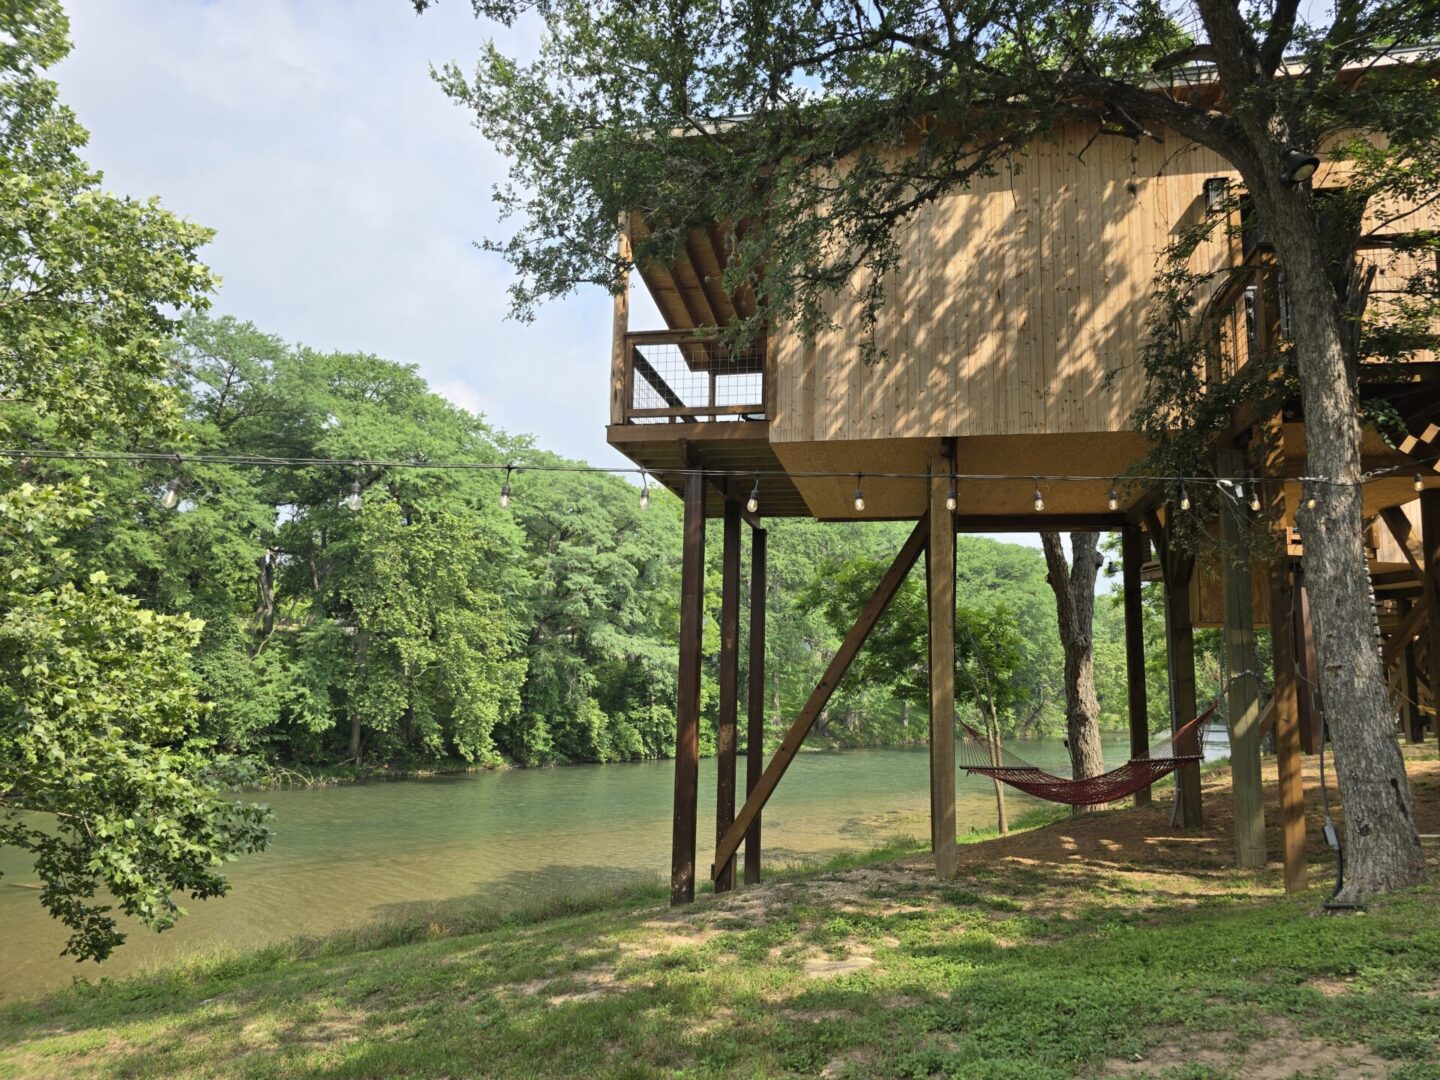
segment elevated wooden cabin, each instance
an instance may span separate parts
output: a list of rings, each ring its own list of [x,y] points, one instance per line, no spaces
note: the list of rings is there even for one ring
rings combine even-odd
[[[829,306],[838,327],[809,340],[776,325],[749,351],[730,351],[710,331],[749,311],[721,287],[727,249],[719,229],[694,229],[675,265],[637,268],[666,326],[632,331],[626,296],[616,298],[608,440],[687,500],[687,568],[677,758],[675,899],[694,891],[694,729],[698,721],[698,553],[704,517],[725,516],[726,576],[720,712],[721,802],[714,878],[725,887],[740,832],[751,829],[746,876],[758,876],[759,810],[809,726],[803,712],[770,768],[761,772],[753,701],[747,804],[733,822],[740,518],[802,516],[825,520],[914,519],[928,561],[932,605],[932,715],[949,716],[944,608],[952,608],[954,531],[1113,530],[1124,531],[1130,635],[1132,744],[1142,754],[1146,743],[1142,643],[1138,634],[1140,564],[1154,547],[1152,566],[1167,583],[1173,708],[1181,721],[1197,709],[1189,634],[1194,625],[1225,624],[1241,652],[1257,618],[1276,631],[1277,741],[1284,749],[1316,742],[1310,701],[1295,702],[1297,685],[1307,685],[1308,618],[1294,563],[1221,570],[1195,561],[1164,544],[1168,508],[1145,483],[1122,484],[1113,510],[1109,489],[1145,457],[1146,446],[1130,421],[1146,390],[1139,356],[1155,270],[1163,249],[1237,178],[1217,155],[1170,132],[1151,142],[1096,138],[1091,126],[1063,125],[1016,164],[920,210],[906,228],[874,341],[883,358],[866,363],[855,295],[835,294]],[[1367,429],[1363,465],[1394,473],[1366,485],[1377,601],[1399,714],[1416,738],[1432,718],[1440,671],[1440,585],[1440,504],[1440,362],[1424,353],[1405,365],[1376,365],[1362,372],[1366,396],[1388,399],[1411,434],[1396,447]],[[1227,379],[1288,331],[1284,287],[1262,236],[1247,230],[1212,240],[1194,256],[1200,267],[1221,272],[1199,318],[1222,346],[1210,380]],[[1295,401],[1278,417],[1237,414],[1221,472],[1265,477],[1265,506],[1292,557],[1300,551],[1293,527],[1305,462],[1305,419]],[[1256,860],[1260,709],[1254,690],[1231,687],[1229,710],[1237,754],[1253,754],[1251,805],[1238,808],[1252,818],[1236,837],[1240,861]],[[953,868],[953,750],[946,754],[946,723],[933,724],[936,866]],[[1391,304],[1412,268],[1381,234],[1362,252],[1362,266],[1373,266],[1372,306]],[[1286,856],[1291,885],[1303,878],[1298,777],[1292,754],[1286,775]],[[1198,782],[1182,773],[1186,816],[1199,819]],[[1345,182],[1338,166],[1323,166],[1312,182],[1317,191]],[[709,482],[670,469],[713,469]],[[742,508],[754,485],[758,478],[758,512]],[[955,511],[943,505],[955,474]],[[863,485],[864,510],[854,507],[856,483]],[[861,612],[855,649],[869,629]]]

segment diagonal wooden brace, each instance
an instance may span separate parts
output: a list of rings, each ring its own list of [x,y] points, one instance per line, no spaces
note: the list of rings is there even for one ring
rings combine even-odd
[[[877,621],[926,546],[929,516],[920,520],[894,560],[839,648],[779,747],[732,823],[718,842],[711,873],[712,879],[717,878],[731,862],[750,825],[759,814],[780,781],[839,682],[846,672]]]

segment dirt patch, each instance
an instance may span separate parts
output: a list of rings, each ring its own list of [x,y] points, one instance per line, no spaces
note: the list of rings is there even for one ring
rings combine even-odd
[[[526,998],[543,997],[549,1005],[593,999],[614,990],[617,979],[613,971],[601,968],[584,972],[583,976],[566,976],[536,979],[496,988],[497,992]]]
[[[716,931],[705,926],[692,927],[678,926],[674,922],[658,923],[653,921],[643,924],[646,928],[658,931],[639,940],[618,942],[621,952],[627,956],[642,959],[650,959],[679,949],[700,946],[715,936]]]
[[[831,958],[813,957],[802,960],[802,972],[808,978],[828,979],[850,974],[872,967],[876,962],[872,956],[862,952],[857,952],[841,958]]]
[[[1178,1032],[1175,1040],[1153,1048],[1136,1060],[1110,1059],[1096,1072],[1097,1077],[1158,1076],[1170,1071],[1206,1069],[1251,1080],[1288,1080],[1298,1074],[1308,1075],[1317,1065],[1323,1064],[1328,1080],[1381,1080],[1389,1076],[1394,1064],[1366,1049],[1296,1035],[1289,1026],[1281,1022],[1268,1037],[1245,1044],[1221,1032],[1200,1036]]]
[[[855,1050],[831,1059],[824,1067],[819,1075],[827,1080],[831,1080],[852,1069],[857,1069],[863,1072],[874,1060],[874,1052],[867,1050]]]
[[[813,1023],[823,1021],[841,1021],[853,1019],[854,1014],[849,1010],[834,1008],[808,1010],[795,1008],[783,1008],[776,1011],[774,1015],[791,1022],[804,1023]]]

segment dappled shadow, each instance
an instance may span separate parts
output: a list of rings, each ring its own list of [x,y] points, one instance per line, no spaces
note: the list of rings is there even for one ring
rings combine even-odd
[[[1224,776],[1207,780],[1205,829],[1170,830],[1167,806],[1077,817],[1022,835],[963,847],[959,879],[937,883],[920,860],[771,883],[673,910],[645,897],[568,920],[511,923],[502,932],[427,941],[425,905],[390,905],[382,911],[396,925],[419,927],[408,948],[323,954],[277,947],[217,968],[60,995],[4,1015],[12,1059],[24,1075],[188,1075],[227,1072],[288,1075],[647,1075],[685,1069],[704,1074],[962,1075],[998,1058],[1049,1061],[1058,1076],[1141,1055],[1188,1032],[1243,1033],[1256,1024],[1257,1008],[1292,1017],[1308,1048],[1330,1043],[1320,1025],[1338,1016],[1390,1017],[1405,1025],[1435,1002],[1434,941],[1391,931],[1377,944],[1380,923],[1305,919],[1321,894],[1314,891],[1283,918],[1259,918],[1280,892],[1278,869],[1248,874],[1233,870]],[[1412,771],[1422,829],[1435,831],[1439,768],[1427,761]],[[624,888],[626,876],[596,866],[564,867],[595,887]],[[1391,957],[1383,979],[1365,979],[1364,949],[1380,947]],[[1280,963],[1265,967],[1259,943],[1286,934]],[[483,929],[483,918],[456,899],[449,918]],[[521,895],[549,877],[516,873],[505,884]],[[76,1041],[64,1053],[45,1043],[62,1033]],[[1223,1039],[1205,1045],[1212,1056],[1231,1053]],[[1327,852],[1311,848],[1321,871]]]
[[[827,307],[840,328],[821,334],[811,349],[782,341],[783,368],[772,438],[781,442],[825,442],[833,450],[874,457],[873,439],[983,437],[987,443],[960,443],[961,472],[1056,472],[1077,452],[1111,459],[1087,461],[1087,468],[1125,472],[1133,444],[1065,440],[1035,443],[1033,437],[1126,432],[1145,385],[1139,355],[1158,253],[1201,208],[1203,180],[1227,170],[1215,155],[1168,131],[1158,139],[1095,138],[1093,127],[1072,123],[1040,138],[989,176],[922,208],[898,233],[899,264],[884,280],[887,299],[871,338],[866,338],[857,291],[838,294]],[[996,481],[960,481],[961,504],[1028,513],[1029,492]],[[1050,514],[1095,511],[1095,493],[1070,484],[1045,495]],[[870,340],[886,359],[865,364],[861,347]],[[1030,439],[1005,451],[994,439],[1005,435]],[[918,498],[918,482],[895,480],[890,483]]]

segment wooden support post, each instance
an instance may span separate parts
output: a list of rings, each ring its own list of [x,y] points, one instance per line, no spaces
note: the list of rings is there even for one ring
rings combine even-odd
[[[1423,593],[1419,597],[1402,616],[1395,632],[1382,646],[1381,654],[1383,667],[1388,668],[1397,661],[1408,643],[1413,645],[1417,636],[1424,634],[1429,613],[1429,601]]]
[[[1305,813],[1299,711],[1299,690],[1296,666],[1293,609],[1296,597],[1289,559],[1283,554],[1271,562],[1269,571],[1274,699],[1274,738],[1277,763],[1285,887],[1286,893],[1302,891],[1307,887],[1307,865],[1305,853]]]
[[[627,414],[632,405],[625,341],[629,328],[629,270],[622,274],[621,289],[613,297],[610,423],[616,425],[625,423]],[[622,217],[617,246],[617,258],[626,262],[630,259],[631,249],[628,226],[628,214]]]
[[[762,528],[752,528],[749,642],[747,740],[746,759],[746,796],[748,801],[759,783],[764,768],[765,692],[765,650],[767,563],[767,532]],[[745,835],[744,880],[747,885],[759,883],[761,856],[761,816],[757,813]]]
[[[951,512],[946,505],[953,468],[948,454],[942,454],[933,461],[930,483],[929,538],[926,553],[929,641],[931,840],[937,878],[945,881],[955,876],[959,865],[956,829],[955,692],[955,530]]]
[[[685,476],[682,554],[677,716],[672,854],[671,905],[687,903],[694,899],[697,826],[698,778],[705,528],[704,508],[705,480],[699,471]]]
[[[1148,756],[1149,729],[1145,660],[1141,571],[1144,553],[1143,537],[1137,525],[1127,525],[1122,531],[1122,570],[1130,747],[1130,757],[1134,760]],[[1135,806],[1148,805],[1152,800],[1151,788],[1147,786],[1136,791]]]
[[[758,816],[793,760],[815,720],[824,708],[881,614],[898,589],[924,548],[929,530],[928,517],[920,520],[899,552],[854,624],[841,643],[805,705],[797,716],[770,762],[751,791],[731,826],[719,843],[712,866],[712,873],[731,859],[752,823]]]
[[[1294,572],[1292,583],[1296,596],[1293,613],[1296,670],[1298,678],[1299,723],[1302,753],[1313,754],[1319,752],[1321,733],[1321,703],[1318,688],[1318,668],[1308,594],[1303,567]]]
[[[1398,681],[1401,698],[1400,704],[1401,726],[1409,742],[1413,744],[1423,743],[1425,736],[1425,720],[1419,705],[1419,691],[1416,648],[1413,635],[1408,635],[1400,652]],[[1412,602],[1407,598],[1400,598],[1398,612],[1402,626],[1407,622],[1406,616],[1412,609]]]
[[[1266,863],[1263,786],[1261,777],[1260,710],[1257,652],[1255,648],[1250,557],[1245,535],[1247,525],[1238,502],[1221,496],[1219,519],[1224,607],[1223,639],[1225,651],[1227,716],[1229,729],[1236,863],[1241,868],[1262,868]],[[1246,455],[1240,450],[1225,448],[1218,453],[1218,476],[1239,476],[1246,472]]]
[[[1148,532],[1159,556],[1164,587],[1165,624],[1172,732],[1198,715],[1195,669],[1194,639],[1189,586],[1194,567],[1193,557],[1169,545],[1166,531],[1154,510],[1146,514]],[[1198,762],[1191,762],[1180,766],[1175,775],[1179,793],[1180,825],[1186,828],[1200,827],[1203,820]],[[1192,734],[1176,746],[1179,753],[1189,755],[1204,752],[1196,736]]]
[[[720,625],[719,690],[716,749],[717,765],[717,795],[716,844],[734,820],[736,784],[736,736],[738,700],[740,552],[741,532],[740,504],[728,498],[724,504],[722,543],[722,585]],[[714,877],[716,893],[731,890],[734,884],[734,858]]]
[[[1427,660],[1425,673],[1432,699],[1436,706],[1436,735],[1440,738],[1440,489],[1428,488],[1420,493],[1421,542],[1424,558],[1423,601],[1428,610],[1425,622]]]
[[[1274,482],[1261,487],[1264,508],[1279,551],[1269,564],[1268,571],[1273,688],[1274,741],[1277,764],[1285,889],[1287,893],[1302,891],[1307,887],[1307,865],[1305,853],[1305,818],[1300,707],[1300,688],[1297,659],[1296,613],[1299,599],[1287,545],[1286,524],[1286,495],[1283,482]],[[1279,416],[1262,427],[1258,468],[1266,476],[1278,476],[1283,472],[1284,450]]]

